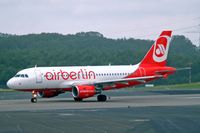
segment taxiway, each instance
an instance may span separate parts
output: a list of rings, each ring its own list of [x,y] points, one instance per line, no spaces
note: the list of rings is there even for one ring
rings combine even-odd
[[[97,103],[96,98],[90,98],[85,100],[81,102],[76,102],[71,98],[54,98],[46,99],[48,98],[42,99],[38,99],[38,103],[31,103],[29,99],[6,100],[1,100],[0,103],[0,112],[3,111],[25,111],[44,110],[48,110],[69,109],[89,109],[106,108],[110,108],[139,107],[161,106],[183,106],[200,105],[200,94],[190,94],[188,95],[157,95],[137,96],[121,96],[109,97],[111,98],[106,101],[108,102],[98,102]]]
[[[119,133],[123,132],[132,133],[136,132],[167,133],[175,133],[179,132],[184,133],[190,132],[191,133],[198,133],[200,129],[200,95],[197,90],[189,93],[181,91],[177,93],[161,92],[156,92],[134,93],[127,91],[119,92],[124,96],[119,96],[117,92],[115,95],[111,95],[107,102],[97,102],[95,97],[87,99],[82,102],[74,102],[72,98],[68,95],[66,99],[64,95],[57,98],[43,99],[38,99],[38,103],[30,103],[29,94],[15,92],[1,95],[0,106],[0,133],[34,133],[36,132],[41,133],[45,132],[52,133],[62,133],[73,132],[80,133],[84,132],[91,133],[103,133],[112,132]],[[19,98],[11,98],[14,96]],[[14,95],[18,93],[18,96]]]

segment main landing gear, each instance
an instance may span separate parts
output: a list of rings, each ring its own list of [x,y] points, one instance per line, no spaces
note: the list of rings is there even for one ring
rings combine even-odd
[[[37,102],[37,98],[35,97],[37,97],[37,93],[34,91],[32,91],[32,96],[31,101],[32,103],[36,103]]]
[[[105,102],[107,100],[107,96],[102,94],[101,94],[97,96],[97,100],[100,102]]]
[[[74,96],[74,101],[79,102],[83,100],[82,98],[75,98]]]
[[[101,102],[105,102],[107,100],[107,96],[102,94],[101,94],[97,96],[97,101]],[[77,98],[79,97],[75,98],[74,96],[74,101],[79,102],[80,102],[84,99],[80,98]]]

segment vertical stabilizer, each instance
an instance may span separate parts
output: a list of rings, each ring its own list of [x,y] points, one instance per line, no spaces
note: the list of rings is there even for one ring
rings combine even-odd
[[[166,62],[168,54],[169,46],[171,38],[172,31],[163,31],[160,35],[159,37],[154,43],[143,59],[140,63],[140,66],[165,66],[166,64]]]

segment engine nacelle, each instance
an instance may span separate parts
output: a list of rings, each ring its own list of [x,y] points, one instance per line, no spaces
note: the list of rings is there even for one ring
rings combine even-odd
[[[45,91],[41,91],[37,92],[37,95],[44,98],[48,98],[57,96],[63,92],[52,90],[43,90]]]
[[[74,86],[72,89],[72,94],[74,98],[81,98],[82,99],[94,96],[94,95],[100,93],[96,90],[95,86],[83,85],[85,86]]]

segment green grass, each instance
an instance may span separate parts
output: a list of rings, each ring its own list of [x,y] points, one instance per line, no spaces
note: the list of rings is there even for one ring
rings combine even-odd
[[[177,84],[177,85],[160,86],[160,87],[164,87],[169,89],[200,89],[200,82],[197,82],[197,83],[191,83],[190,85],[188,82],[187,84]],[[159,86],[158,87],[159,87]]]
[[[16,90],[10,89],[4,89],[0,88],[0,92],[14,92]]]
[[[140,90],[144,91],[159,90],[196,90],[200,89],[200,82],[195,83],[187,84],[189,83],[185,84],[181,84],[171,85],[163,85],[151,87],[143,87],[129,88],[131,90],[140,91],[138,90],[142,91]]]

